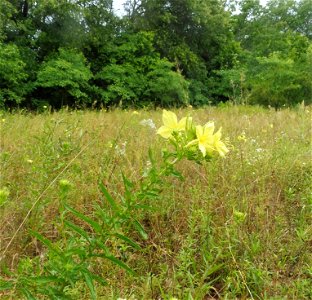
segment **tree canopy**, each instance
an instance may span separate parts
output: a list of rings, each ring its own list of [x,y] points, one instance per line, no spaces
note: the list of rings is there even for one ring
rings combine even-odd
[[[311,103],[311,63],[312,13],[310,0],[271,0],[263,7],[258,0],[243,0],[238,2],[234,0],[125,0],[125,16],[119,16],[114,13],[112,0],[16,0],[12,1],[2,0],[0,4],[0,107],[21,106],[35,108],[44,104],[59,109],[63,104],[75,107],[96,105],[101,106],[114,106],[119,105],[124,107],[202,105],[224,101],[246,102],[273,106],[292,105],[303,101]]]

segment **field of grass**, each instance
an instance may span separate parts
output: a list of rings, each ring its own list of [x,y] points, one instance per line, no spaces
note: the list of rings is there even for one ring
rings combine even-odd
[[[106,259],[94,258],[89,270],[105,279],[106,285],[94,284],[99,299],[312,299],[312,236],[311,207],[312,203],[311,126],[311,107],[276,111],[253,107],[227,107],[174,110],[179,117],[190,115],[201,124],[213,119],[217,127],[222,127],[223,137],[228,137],[232,146],[226,158],[217,158],[201,165],[186,160],[179,162],[176,168],[184,176],[183,180],[173,176],[164,177],[158,195],[142,200],[142,208],[131,211],[131,218],[138,220],[148,236],[144,239],[133,227],[121,222],[118,230],[135,242],[134,248],[125,241],[110,237],[105,244],[116,258],[126,264],[133,272],[129,272],[123,267]],[[126,193],[123,175],[132,182],[131,189],[137,190],[150,164],[149,149],[153,152],[156,165],[161,162],[161,150],[169,145],[157,135],[150,119],[159,127],[161,123],[161,111],[63,111],[53,113],[32,114],[20,112],[12,114],[2,113],[0,155],[1,168],[0,197],[0,279],[0,284],[17,277],[10,289],[0,289],[0,299],[25,299],[27,293],[14,283],[21,279],[25,283],[29,274],[41,275],[45,272],[42,266],[46,261],[54,259],[38,236],[30,233],[36,231],[62,249],[75,237],[75,242],[84,238],[63,225],[62,208],[64,197],[69,205],[86,216],[98,220],[100,211],[112,210],[105,202],[99,181],[119,205]],[[91,299],[93,286],[79,279],[66,288],[68,299]],[[91,235],[93,230],[83,219],[68,214],[66,218]]]

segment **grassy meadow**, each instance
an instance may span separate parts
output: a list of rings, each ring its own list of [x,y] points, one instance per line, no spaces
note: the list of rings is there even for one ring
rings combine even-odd
[[[89,269],[106,280],[106,285],[94,284],[99,299],[311,299],[312,274],[311,177],[311,107],[288,109],[278,111],[248,106],[226,106],[212,108],[174,110],[178,117],[190,115],[201,124],[213,120],[217,128],[222,127],[223,138],[229,138],[230,151],[224,159],[219,157],[201,165],[185,160],[178,163],[176,168],[183,176],[183,180],[173,176],[165,177],[158,196],[144,201],[141,208],[133,213],[148,235],[144,240],[132,227],[119,228],[141,248],[130,247],[126,242],[111,238],[106,244],[114,256],[131,268],[132,273],[108,260],[95,259]],[[1,115],[0,247],[0,279],[9,280],[15,274],[43,274],[42,263],[54,257],[47,256],[47,246],[29,232],[37,232],[60,247],[66,244],[74,234],[62,226],[62,184],[66,186],[66,202],[89,218],[99,218],[97,205],[103,205],[103,193],[99,187],[100,181],[118,204],[126,192],[123,176],[127,177],[134,191],[138,187],[150,163],[148,153],[151,148],[156,166],[161,160],[161,150],[170,146],[156,134],[153,124],[160,127],[162,111],[63,111],[34,114],[20,112]],[[67,290],[68,299],[92,299],[89,285],[82,281],[75,281]],[[26,294],[14,286],[0,291],[0,299],[27,299]],[[69,216],[72,223],[89,233],[93,230],[87,223],[74,216]],[[151,208],[144,210],[143,204]],[[34,299],[45,299],[43,295]]]

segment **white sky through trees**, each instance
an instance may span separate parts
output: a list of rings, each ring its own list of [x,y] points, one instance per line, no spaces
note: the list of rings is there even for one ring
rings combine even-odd
[[[123,4],[125,1],[126,0],[113,0],[113,7],[115,11],[117,14],[118,15],[123,15],[123,13],[124,9]],[[265,5],[268,1],[269,0],[260,0],[261,5]],[[206,0],[208,1],[210,0]]]

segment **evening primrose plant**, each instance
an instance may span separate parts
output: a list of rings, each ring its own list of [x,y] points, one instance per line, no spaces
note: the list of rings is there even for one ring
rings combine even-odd
[[[214,122],[210,121],[204,125],[196,125],[193,121],[192,117],[183,117],[179,122],[175,113],[163,109],[162,121],[163,119],[163,125],[158,129],[157,134],[167,140],[173,145],[175,150],[170,153],[165,150],[166,156],[171,156],[180,159],[184,157],[190,160],[194,160],[198,163],[200,163],[204,160],[209,160],[216,156],[226,157],[225,156],[229,151],[225,141],[224,143],[221,139],[221,127],[216,133]]]
[[[131,275],[135,275],[137,270],[128,254],[134,251],[144,251],[143,246],[148,245],[149,233],[141,222],[142,216],[149,217],[150,210],[157,209],[156,205],[161,193],[165,188],[165,179],[171,176],[182,179],[182,175],[175,169],[175,165],[182,159],[192,160],[200,164],[217,156],[224,157],[229,150],[226,145],[221,139],[221,128],[215,133],[215,127],[213,122],[209,122],[204,125],[196,125],[191,117],[187,116],[179,120],[173,112],[164,110],[162,115],[163,125],[157,130],[157,134],[164,138],[171,147],[163,151],[162,161],[158,163],[154,160],[152,150],[149,151],[149,159],[148,164],[139,182],[132,181],[122,172],[122,180],[123,188],[112,193],[108,190],[104,179],[106,174],[102,174],[99,183],[100,201],[94,201],[92,214],[84,214],[68,204],[67,197],[72,185],[67,179],[59,180],[60,196],[60,203],[59,216],[56,220],[59,239],[52,241],[41,234],[32,230],[31,235],[47,248],[40,260],[36,258],[27,260],[27,268],[19,268],[19,275],[8,273],[8,278],[0,280],[0,290],[13,290],[14,296],[32,299],[44,296],[54,299],[70,299],[69,295],[78,285],[82,285],[89,290],[90,298],[94,300],[98,298],[96,289],[100,285],[106,285],[108,281],[102,278],[101,271],[96,272],[100,261],[106,261],[106,265],[114,265]],[[4,189],[0,195],[4,200],[7,195]],[[25,259],[19,263],[25,266]],[[121,149],[115,147],[116,151]],[[116,155],[121,155],[117,151]],[[122,155],[126,155],[125,151]]]

